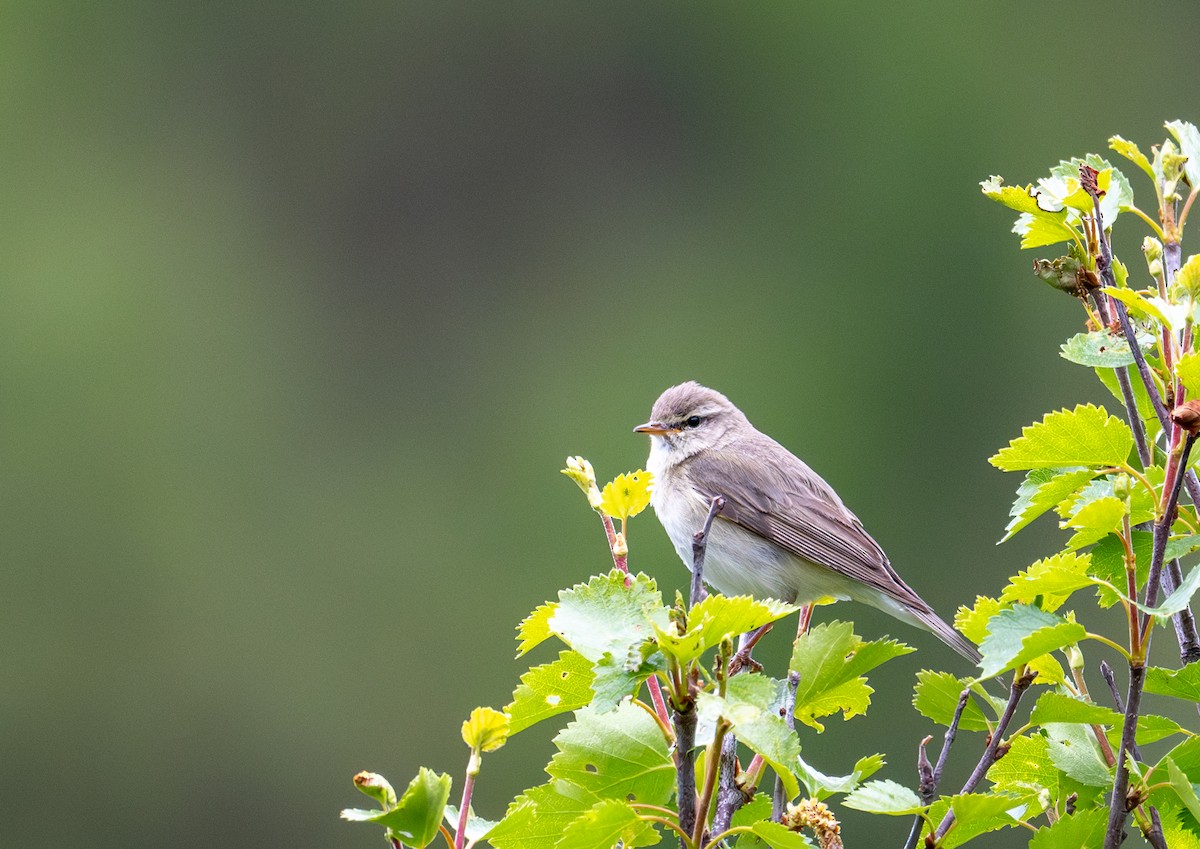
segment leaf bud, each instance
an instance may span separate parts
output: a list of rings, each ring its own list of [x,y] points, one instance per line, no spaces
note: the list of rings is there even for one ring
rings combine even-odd
[[[353,781],[356,788],[379,803],[384,810],[390,810],[396,806],[397,799],[393,786],[384,778],[378,774],[366,771],[362,771],[354,776]]]
[[[566,458],[566,467],[560,471],[575,482],[585,494],[592,509],[599,510],[601,503],[601,493],[598,487],[593,467],[586,459],[580,456]]]
[[[1191,435],[1196,436],[1200,431],[1200,400],[1192,400],[1174,408],[1171,412],[1172,421]]]
[[[1082,670],[1085,665],[1083,655],[1077,645],[1070,645],[1065,651],[1068,661],[1069,667],[1073,670]]]
[[[1133,485],[1132,478],[1127,474],[1122,473],[1115,476],[1112,480],[1114,496],[1123,501],[1127,501],[1131,496],[1133,489]]]
[[[1163,254],[1163,245],[1159,240],[1151,236],[1144,237],[1142,245],[1142,251],[1146,258],[1147,262],[1152,262],[1156,260],[1160,260]]]

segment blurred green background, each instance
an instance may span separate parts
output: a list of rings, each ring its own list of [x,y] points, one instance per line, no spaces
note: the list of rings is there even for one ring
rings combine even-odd
[[[0,846],[367,847],[383,845],[376,829],[339,823],[338,809],[362,803],[349,778],[366,767],[405,784],[421,763],[461,776],[460,722],[476,704],[504,705],[524,664],[513,660],[513,626],[540,601],[609,564],[598,522],[559,470],[566,454],[586,454],[604,479],[644,463],[646,440],[630,433],[663,387],[692,377],[717,387],[833,483],[916,588],[946,616],[1062,539],[1049,520],[997,549],[1016,483],[987,466],[986,457],[1047,409],[1105,396],[1089,375],[1056,355],[1082,318],[1076,304],[1035,281],[1009,230],[1011,214],[981,197],[977,183],[994,172],[1021,183],[1119,133],[1149,148],[1168,119],[1198,120],[1195,48],[1200,19],[1191,3],[928,4],[349,3],[8,3],[1,12],[0,350],[4,563],[0,584]],[[936,729],[908,708],[915,671],[964,665],[933,639],[865,609],[847,609],[867,637],[892,632],[921,648],[877,677],[872,713],[803,738],[809,760],[831,772],[876,749],[890,755],[886,776],[912,785],[916,741]],[[494,818],[517,791],[540,780],[552,731],[537,728],[486,760],[476,803]],[[632,523],[632,561],[671,594],[687,577],[650,513]],[[899,844],[908,823],[847,814],[847,845]],[[762,658],[781,665],[789,640],[776,634]],[[965,744],[952,769],[960,782],[977,754]]]

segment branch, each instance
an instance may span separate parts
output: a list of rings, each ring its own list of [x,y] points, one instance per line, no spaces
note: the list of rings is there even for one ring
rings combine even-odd
[[[694,745],[697,719],[694,703],[681,707],[673,705],[672,720],[676,738],[676,751],[677,793],[680,829],[689,835],[693,832],[696,821],[696,796],[695,763],[691,756],[691,751]],[[681,839],[681,849],[688,849],[687,843]]]
[[[719,762],[719,775],[716,806],[711,830],[715,834],[720,834],[729,829],[733,815],[753,797],[753,791],[748,792],[737,783],[737,775],[739,766],[737,756],[737,741],[734,734],[728,733],[723,740]]]
[[[691,606],[698,604],[706,595],[703,584],[703,569],[709,533],[714,520],[726,504],[724,497],[718,495],[712,499],[708,513],[701,529],[694,534],[692,547],[693,555],[693,562],[690,601]]]
[[[956,738],[959,724],[966,705],[971,696],[971,689],[967,688],[962,691],[951,723],[946,731],[936,767],[930,767],[926,754],[925,747],[932,738],[927,736],[919,746],[918,766],[919,782],[919,792],[923,803],[927,806],[931,804],[937,792],[950,749]],[[923,815],[917,814],[904,849],[914,849],[918,840],[925,821]]]
[[[1022,696],[1031,684],[1037,673],[1026,667],[1023,672],[1014,672],[1009,699],[980,760],[960,792],[964,794],[972,792],[986,774],[991,765],[1006,753],[1000,751],[1004,733],[1011,721]],[[940,841],[954,822],[955,817],[952,810],[947,812],[934,834],[934,842]]]

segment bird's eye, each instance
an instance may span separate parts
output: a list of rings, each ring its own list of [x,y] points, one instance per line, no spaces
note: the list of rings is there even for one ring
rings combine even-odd
[[[698,427],[702,423],[703,419],[697,415],[693,415],[688,418],[685,423],[687,427],[692,428]]]

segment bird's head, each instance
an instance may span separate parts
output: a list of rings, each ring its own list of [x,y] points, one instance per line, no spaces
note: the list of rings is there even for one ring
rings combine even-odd
[[[751,427],[743,413],[722,394],[693,381],[689,381],[670,388],[663,392],[653,405],[650,420],[634,428],[635,432],[648,434],[651,438],[652,451],[665,451],[668,464],[678,463],[700,451],[721,446]]]

